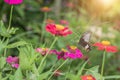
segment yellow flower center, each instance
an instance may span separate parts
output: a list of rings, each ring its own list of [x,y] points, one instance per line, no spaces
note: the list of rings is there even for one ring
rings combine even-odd
[[[42,8],[46,10],[47,9],[50,9],[46,6]]]
[[[45,51],[49,48],[42,48],[43,51]]]
[[[87,76],[87,80],[92,80],[94,79],[90,76]]]
[[[63,52],[67,52],[67,50],[63,48],[62,49]]]
[[[108,46],[106,45],[110,45],[110,42],[108,41],[103,41],[101,42],[102,44]]]
[[[64,29],[64,26],[57,24],[56,27],[57,31],[58,29],[59,31]]]
[[[78,47],[75,46],[70,46],[71,49],[74,50]]]

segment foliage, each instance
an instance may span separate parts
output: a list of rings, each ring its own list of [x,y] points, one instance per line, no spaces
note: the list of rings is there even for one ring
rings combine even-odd
[[[119,56],[120,58],[119,49],[120,45],[119,31],[114,29],[116,25],[120,25],[116,23],[116,21],[112,22],[103,20],[102,22],[101,18],[97,19],[92,16],[92,18],[83,7],[80,7],[74,5],[74,7],[72,7],[66,3],[72,4],[70,3],[75,1],[73,1],[65,0],[67,1],[62,0],[60,4],[56,2],[58,0],[24,0],[24,2],[18,5],[13,5],[13,10],[11,22],[10,21],[10,14],[11,10],[10,10],[12,5],[9,5],[4,2],[4,0],[1,0],[0,3],[0,38],[0,80],[68,80],[84,80],[80,77],[86,75],[91,75],[97,80],[119,80],[120,78],[120,64],[119,66],[120,60]],[[110,45],[114,45],[117,46],[118,50],[116,53],[107,53],[107,51],[106,51],[104,67],[102,62],[103,56],[103,51],[100,51],[96,49],[96,48],[92,46],[94,42],[95,43],[103,40],[109,40],[112,44]],[[90,40],[91,50],[90,52],[87,52],[84,47],[80,46],[80,44],[78,44],[79,40],[82,35],[82,34],[87,31],[91,31],[92,33]],[[80,50],[83,55],[83,56],[78,59],[74,58],[74,56],[71,57],[66,54],[66,57],[65,54],[68,51],[70,54],[75,53],[75,50],[71,48],[71,50],[68,49],[68,46],[72,46],[70,45],[75,46]],[[14,67],[13,63],[8,63],[6,59],[10,56],[17,57],[19,58],[19,67],[17,68]],[[51,31],[51,29],[47,31],[46,29],[46,25],[50,23],[45,22],[49,19],[54,20],[54,22],[52,22],[53,26],[53,27],[59,24],[59,30],[57,26],[55,29],[54,34],[52,34],[53,28]],[[46,12],[42,11],[41,12],[41,8],[45,7],[46,6],[51,9]],[[66,59],[60,59],[56,57],[60,56],[63,57],[61,54],[62,54],[63,52]],[[52,4],[64,5],[63,6],[59,6],[58,8],[54,5]],[[102,75],[101,72],[101,68],[104,68],[104,72]],[[67,24],[63,23],[61,23],[61,20],[66,21]],[[61,26],[62,24],[62,28],[66,29],[67,26],[67,30],[61,30]],[[39,48],[43,51],[38,51],[35,49]],[[56,73],[57,70],[60,70],[60,72]],[[68,33],[66,33],[70,31],[69,30],[73,32]],[[104,48],[105,50],[106,48],[106,44]],[[78,10],[80,10],[80,13],[77,11]],[[10,25],[10,28],[7,27]],[[59,15],[57,14],[59,11]],[[12,58],[10,61],[12,62]],[[14,59],[13,62],[15,62]]]

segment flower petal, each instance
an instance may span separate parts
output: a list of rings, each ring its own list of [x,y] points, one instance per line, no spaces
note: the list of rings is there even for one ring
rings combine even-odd
[[[114,53],[118,51],[118,48],[115,46],[107,46],[106,49],[107,52],[111,52]]]
[[[17,5],[22,3],[24,1],[22,0],[4,0],[4,2],[10,5]]]

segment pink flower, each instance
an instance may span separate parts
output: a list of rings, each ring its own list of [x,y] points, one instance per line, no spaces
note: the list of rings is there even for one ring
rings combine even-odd
[[[19,64],[17,63],[13,64],[12,65],[13,68],[18,68],[19,66]]]
[[[81,51],[75,46],[67,46],[68,49],[71,54],[69,54],[69,57],[74,59],[78,58],[82,58],[83,55]]]
[[[18,63],[19,62],[19,58],[18,57],[14,57],[12,61],[15,63]]]
[[[24,1],[22,0],[4,0],[4,2],[10,5],[17,5],[22,3]]]
[[[57,55],[58,60],[61,59],[66,60],[68,57],[67,53],[68,55],[68,51],[64,49],[60,50],[62,51],[52,50],[52,54],[53,52],[56,56]]]
[[[36,52],[37,52],[44,56],[44,54],[45,56],[48,51],[49,51],[48,55],[49,54],[53,54],[52,53],[51,49],[50,52],[49,49],[47,48],[36,48]]]
[[[19,64],[19,58],[17,57],[8,56],[6,59],[6,62],[12,66],[14,68],[18,68],[19,66],[18,62]]]
[[[73,50],[72,49],[70,50],[69,48],[70,54],[68,54],[68,57],[72,59],[82,58],[83,56],[82,52],[77,48]]]
[[[51,33],[52,34],[56,36],[66,36],[73,33],[72,32],[72,31],[68,29],[68,28],[61,25],[51,24],[47,24],[46,27],[46,31]]]
[[[13,57],[12,56],[8,56],[8,58],[6,60],[7,63],[12,64],[13,62]]]
[[[55,51],[55,53],[57,56],[58,60],[62,59],[65,60],[69,57],[67,56],[68,52],[62,50],[59,52]]]
[[[14,63],[18,63],[19,59],[18,57],[7,56],[9,57],[6,59],[6,62],[10,64]]]
[[[70,48],[67,50],[63,49],[60,51],[54,50],[53,53],[55,53],[57,56],[58,60],[61,59],[65,60],[69,58],[71,59],[75,59],[82,58],[83,55],[81,51],[76,47],[72,48],[74,47]]]

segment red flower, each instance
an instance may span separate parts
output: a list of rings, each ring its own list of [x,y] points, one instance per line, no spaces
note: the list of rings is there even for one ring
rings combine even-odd
[[[65,27],[61,25],[49,24],[47,24],[46,27],[46,31],[47,31],[56,36],[67,36],[68,34],[72,34],[72,31],[67,28],[69,27]]]
[[[82,78],[80,79],[85,80],[97,80],[91,75],[85,75],[80,77]]]
[[[92,45],[98,47],[98,50],[106,50],[106,52],[110,52],[114,53],[118,51],[118,48],[115,46],[111,46],[109,41],[101,41],[103,42],[98,42]]]

